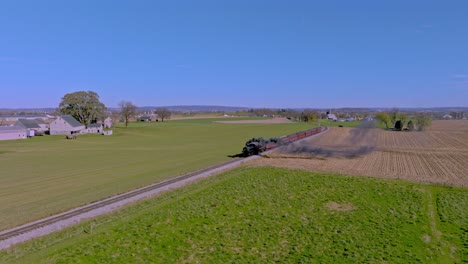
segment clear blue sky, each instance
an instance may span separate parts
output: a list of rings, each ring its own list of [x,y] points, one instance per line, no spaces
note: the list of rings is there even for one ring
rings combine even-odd
[[[120,100],[129,100],[139,106],[156,105],[218,105],[260,107],[405,107],[468,106],[468,1],[393,0],[389,1],[257,1],[253,0],[219,1],[155,1],[129,0],[29,1],[0,1],[0,108],[43,107],[56,107],[65,93],[83,90],[95,90],[107,107],[115,107]]]

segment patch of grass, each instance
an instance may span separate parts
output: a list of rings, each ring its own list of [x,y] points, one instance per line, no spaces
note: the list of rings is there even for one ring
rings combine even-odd
[[[452,250],[459,251],[464,258],[463,261],[468,263],[468,192],[459,190],[452,190],[438,193],[436,201],[437,203],[438,215],[440,223],[440,227],[443,232],[444,237],[453,244]]]
[[[188,262],[213,263],[227,262],[234,263],[311,263],[367,263],[371,262],[406,263],[416,262],[440,263],[440,257],[446,257],[454,261],[460,261],[460,251],[455,251],[452,256],[443,256],[438,244],[444,243],[445,237],[437,238],[431,229],[432,220],[427,208],[427,193],[436,189],[440,193],[445,193],[448,189],[404,182],[359,177],[355,178],[338,175],[268,168],[239,169],[195,183],[124,209],[116,213],[74,227],[66,231],[33,241],[0,254],[0,260],[9,260],[40,263],[143,263],[147,262],[162,263]],[[457,226],[461,224],[458,213],[449,213]],[[452,207],[450,203],[444,207]]]
[[[341,122],[330,120],[326,120],[322,119],[324,120],[319,120],[315,122],[313,122],[314,124],[319,125],[333,127],[343,126],[344,127],[355,127],[360,125],[361,123],[361,121],[357,121]]]
[[[227,156],[239,153],[242,149],[246,140],[253,137],[276,137],[311,128],[311,124],[294,123],[282,124],[225,124],[213,123],[214,119],[198,119],[194,120],[182,120],[152,123],[131,123],[127,129],[120,125],[113,129],[114,134],[110,136],[92,135],[79,135],[77,140],[66,140],[64,135],[36,137],[27,140],[0,141],[0,212],[0,230],[40,218],[152,183],[210,166],[231,159]]]

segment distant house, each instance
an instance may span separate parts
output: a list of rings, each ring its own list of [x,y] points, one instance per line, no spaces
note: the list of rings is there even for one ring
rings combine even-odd
[[[74,118],[70,115],[64,115],[66,116],[61,116],[57,118],[57,119],[50,123],[50,135],[61,135],[59,134],[65,135],[78,134],[82,131],[85,130],[85,126],[79,122]]]
[[[113,126],[113,121],[111,117],[107,117],[104,121],[104,128],[112,128]]]
[[[27,138],[27,129],[23,128],[25,127],[17,126],[0,126],[0,140],[8,140],[23,139]]]
[[[451,115],[447,114],[442,117],[445,119],[452,119],[453,117]]]
[[[150,122],[152,121],[151,116],[150,116],[144,115],[146,116],[142,116],[138,119],[142,122]]]
[[[103,124],[98,123],[94,123],[87,126],[84,132],[87,133],[94,133],[99,134],[103,132]]]
[[[335,114],[333,114],[329,113],[328,115],[327,113],[327,119],[330,120],[337,121],[338,118],[337,118]]]

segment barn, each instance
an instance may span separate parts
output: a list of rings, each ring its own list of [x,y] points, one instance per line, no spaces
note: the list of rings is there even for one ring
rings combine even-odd
[[[50,123],[50,135],[68,135],[77,134],[81,133],[81,131],[85,130],[85,126],[79,122],[74,118],[70,115],[65,115],[57,118],[57,119]]]
[[[0,126],[0,140],[8,140],[23,139],[27,138],[27,129],[24,128],[19,126]]]
[[[21,127],[27,130],[27,136],[30,137],[35,136],[41,129],[41,127],[36,119],[18,119],[18,120],[15,125],[16,126]]]
[[[327,119],[330,120],[337,121],[337,118],[335,114],[328,113],[327,115]]]
[[[98,134],[103,132],[103,124],[96,123],[92,123],[94,124],[91,124],[87,126],[85,131],[87,132],[85,133],[96,133]]]

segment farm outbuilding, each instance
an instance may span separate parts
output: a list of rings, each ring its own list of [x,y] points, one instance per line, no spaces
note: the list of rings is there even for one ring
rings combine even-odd
[[[111,117],[107,117],[104,121],[104,128],[112,128],[113,126],[113,121]]]
[[[338,118],[337,118],[335,114],[333,114],[329,113],[328,115],[327,113],[327,119],[335,121],[337,121]]]
[[[31,137],[35,135],[42,135],[47,129],[47,124],[44,124],[43,120],[37,119],[18,119],[18,120],[15,125],[21,127],[25,128],[28,131],[27,134],[28,137]]]
[[[88,125],[86,128],[85,132],[88,133],[96,133],[98,134],[103,132],[103,124],[95,123]]]
[[[0,129],[0,140],[8,140],[23,139],[27,138],[27,129],[24,128],[19,126],[1,126]]]
[[[78,134],[82,131],[86,129],[86,127],[70,115],[64,115],[66,116],[61,116],[57,118],[57,119],[50,123],[50,135],[67,135]]]

